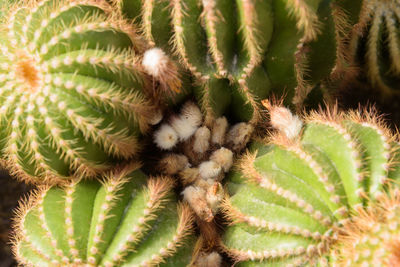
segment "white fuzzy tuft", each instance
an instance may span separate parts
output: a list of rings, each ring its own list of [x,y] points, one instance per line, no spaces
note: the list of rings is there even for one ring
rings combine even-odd
[[[182,194],[184,199],[190,206],[198,216],[202,219],[206,221],[211,221],[214,217],[211,210],[208,206],[206,199],[206,193],[203,189],[196,186],[188,186],[183,190]]]
[[[233,152],[230,150],[226,148],[223,147],[213,152],[210,158],[210,160],[215,162],[221,166],[224,171],[224,172],[228,172],[232,166],[233,164]]]
[[[227,135],[227,139],[226,141],[230,148],[235,151],[239,151],[244,148],[247,144],[252,134],[254,129],[253,126],[247,123],[242,122],[234,125],[230,130]]]
[[[196,131],[198,127],[189,122],[181,116],[174,116],[170,118],[170,123],[174,130],[175,130],[181,141],[184,141],[190,138]]]
[[[183,106],[181,110],[181,118],[186,121],[190,124],[197,128],[201,125],[202,121],[202,114],[198,106],[192,102],[186,102]]]
[[[160,149],[168,150],[174,147],[177,143],[178,139],[178,135],[174,129],[169,125],[167,124],[163,124],[154,134],[154,141]]]
[[[228,122],[226,118],[225,117],[222,117],[218,118],[214,121],[212,129],[212,135],[211,139],[212,143],[220,145],[224,144],[226,132],[228,128]]]
[[[285,135],[288,139],[293,139],[298,136],[302,128],[303,124],[303,123],[299,118],[297,115],[293,115],[290,110],[284,107],[273,106],[270,110],[270,117],[271,125],[276,129]]]
[[[199,170],[200,176],[204,179],[211,179],[215,178],[220,174],[222,169],[220,165],[217,163],[213,161],[204,161],[206,162],[202,162],[199,166]]]
[[[203,153],[207,151],[209,147],[210,143],[209,144],[211,134],[209,129],[205,126],[198,128],[195,134],[194,139],[193,150],[198,153]]]
[[[195,266],[202,267],[220,267],[222,263],[222,257],[216,252],[212,252],[212,253],[205,255],[200,256],[198,260],[197,261],[197,265]]]
[[[142,63],[143,66],[145,71],[149,74],[155,77],[160,77],[161,74],[165,72],[168,68],[169,59],[167,55],[159,48],[152,48],[144,52]]]

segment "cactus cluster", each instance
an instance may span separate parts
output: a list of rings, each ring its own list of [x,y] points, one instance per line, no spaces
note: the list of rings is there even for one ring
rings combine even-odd
[[[351,50],[355,64],[363,67],[372,85],[380,89],[384,96],[399,95],[398,84],[400,77],[400,66],[399,62],[400,54],[399,29],[398,25],[400,17],[400,9],[399,2],[395,0],[377,1],[379,0],[363,1],[349,1],[349,17],[356,23],[352,30],[351,43]]]
[[[89,177],[108,169],[119,162],[131,159],[139,149],[138,137],[146,131],[156,111],[145,95],[146,83],[139,62],[140,42],[133,28],[122,20],[106,2],[89,0],[71,1],[47,0],[42,2],[30,1],[12,6],[0,31],[0,83],[1,89],[0,108],[0,141],[1,157],[7,166],[23,180],[36,183],[46,182],[61,183],[69,179],[72,175]]]
[[[279,95],[286,94],[287,103],[294,102],[300,106],[312,89],[321,83],[326,83],[333,72],[338,72],[344,69],[345,63],[343,47],[338,45],[343,37],[342,30],[346,22],[340,7],[335,1],[320,0],[316,1],[238,1],[222,0],[184,1],[180,0],[168,1],[113,0],[114,5],[118,7],[124,15],[139,24],[146,39],[154,46],[162,49],[170,55],[175,55],[180,62],[194,77],[194,92],[205,114],[207,123],[220,116],[225,115],[242,121],[257,122],[262,116],[260,101],[265,98],[272,92]]]
[[[212,127],[208,128],[204,123],[202,114],[198,106],[191,102],[187,102],[182,107],[180,114],[174,115],[166,119],[154,133],[154,141],[159,148],[167,151],[162,157],[158,164],[158,168],[161,173],[167,175],[175,175],[180,181],[184,188],[182,192],[183,197],[200,219],[207,222],[211,222],[219,210],[219,206],[224,194],[221,182],[232,166],[234,153],[241,151],[247,144],[253,132],[253,126],[247,123],[241,122],[230,127],[226,118],[222,117],[218,118],[212,122]]]
[[[253,150],[247,153],[241,160],[236,171],[230,175],[228,186],[230,196],[223,204],[224,214],[231,222],[222,239],[221,247],[237,261],[244,261],[237,266],[302,266],[306,264],[322,266],[396,266],[400,263],[398,252],[400,242],[400,226],[398,217],[400,213],[400,192],[395,182],[398,177],[399,167],[396,152],[399,147],[397,138],[372,111],[339,113],[334,107],[324,112],[312,112],[304,117],[305,124],[302,128],[302,121],[281,106],[271,105],[268,101],[267,106],[271,115],[271,124],[278,130],[270,138],[254,145]]]
[[[17,208],[12,241],[14,254],[19,263],[28,266],[178,266],[219,267],[225,263],[240,266],[400,266],[400,191],[397,184],[400,177],[399,139],[372,110],[339,112],[336,106],[295,116],[283,104],[300,109],[310,103],[315,106],[328,93],[325,89],[344,84],[364,65],[370,81],[391,95],[395,93],[400,71],[399,31],[400,5],[398,0],[73,0],[9,0],[0,4],[0,162],[21,180],[39,185]],[[268,113],[272,129],[265,139],[254,141],[246,154],[240,156],[255,133],[262,133]],[[152,171],[160,176],[150,177],[141,170],[138,162],[151,163],[150,154],[158,159]],[[282,103],[272,103],[264,99],[273,94],[282,99]],[[147,143],[151,150],[141,154],[141,143]],[[191,97],[191,101],[184,103],[177,113],[178,105]],[[232,171],[236,158],[240,159]]]
[[[14,252],[19,262],[27,266],[186,266],[191,262],[195,240],[193,234],[193,216],[187,205],[177,203],[172,191],[173,179],[166,177],[149,178],[133,165],[117,173],[109,174],[102,182],[96,181],[82,181],[70,184],[62,188],[56,187],[41,187],[30,196],[28,201],[22,203],[19,208],[15,226]]]

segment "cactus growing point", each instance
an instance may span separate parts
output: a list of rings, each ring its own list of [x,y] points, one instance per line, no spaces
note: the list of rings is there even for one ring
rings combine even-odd
[[[397,184],[399,167],[397,151],[399,147],[397,139],[373,111],[340,113],[334,107],[324,112],[313,112],[303,117],[306,125],[295,135],[280,122],[271,121],[278,131],[264,142],[254,145],[254,150],[243,157],[236,172],[232,172],[228,186],[230,196],[224,202],[224,214],[231,222],[224,235],[221,246],[233,259],[241,262],[237,266],[302,266],[306,264],[322,266],[369,266],[379,264],[386,266],[397,266],[400,262],[398,251],[400,243],[400,191]],[[267,104],[272,120],[286,116],[285,121],[298,120],[285,108]],[[292,127],[298,123],[286,123],[286,127]]]
[[[1,156],[7,166],[22,179],[31,182],[63,182],[72,175],[89,177],[110,168],[118,162],[132,158],[139,149],[138,138],[145,131],[154,114],[155,109],[144,94],[145,82],[138,59],[141,46],[134,29],[118,16],[106,2],[87,0],[67,1],[46,0],[41,2],[32,0],[12,5],[6,18],[2,20],[0,44],[0,84],[1,92],[0,105],[0,142]]]

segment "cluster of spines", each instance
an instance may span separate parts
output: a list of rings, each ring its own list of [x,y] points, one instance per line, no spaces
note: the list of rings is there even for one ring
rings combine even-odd
[[[139,134],[146,131],[153,118],[155,109],[145,95],[146,84],[137,54],[142,48],[134,28],[123,21],[117,12],[112,12],[111,7],[104,2],[87,0],[77,1],[47,1],[30,1],[15,5],[11,10],[7,24],[1,31],[7,36],[0,45],[2,53],[0,75],[3,103],[0,113],[3,127],[10,125],[9,130],[3,129],[3,157],[18,177],[31,182],[36,182],[40,179],[52,182],[61,182],[74,173],[78,176],[93,176],[112,166],[111,162],[130,159],[137,153],[139,146],[137,139]],[[105,43],[99,36],[104,33],[107,39],[112,35],[113,42]],[[59,159],[56,163],[49,159],[55,157]],[[81,40],[82,36],[86,36],[86,40]]]
[[[222,248],[237,261],[244,261],[243,266],[251,265],[251,261],[262,261],[289,264],[288,259],[293,259],[292,266],[315,262],[326,263],[341,263],[354,264],[358,261],[356,249],[348,250],[345,246],[352,246],[353,242],[362,242],[362,235],[369,235],[367,219],[378,224],[385,230],[387,217],[391,219],[398,203],[398,197],[393,185],[386,186],[389,180],[398,178],[390,176],[397,167],[395,160],[396,138],[373,111],[340,113],[335,106],[324,112],[312,112],[304,117],[305,125],[303,129],[299,126],[298,118],[294,116],[285,108],[267,103],[266,105],[270,112],[272,126],[278,131],[262,144],[256,146],[256,151],[247,153],[238,164],[238,173],[232,173],[228,187],[232,197],[224,200],[223,206],[224,214],[232,224],[223,238]],[[390,239],[377,235],[383,243],[376,249],[383,250],[386,262],[397,262],[396,254],[392,251],[398,244],[398,235]],[[271,241],[275,247],[263,242],[260,238]],[[335,255],[334,260],[324,257],[327,255]],[[269,204],[274,207],[275,213],[270,212]],[[375,248],[368,248],[373,255]],[[249,242],[239,243],[248,238]],[[378,217],[383,219],[380,223]]]
[[[146,182],[146,177],[139,171],[132,171],[138,166],[132,166],[117,174],[112,174],[101,183],[84,181],[71,184],[63,188],[57,188],[43,187],[34,192],[29,199],[22,202],[17,212],[14,241],[14,252],[19,262],[31,266],[67,265],[72,264],[94,266],[102,265],[107,266],[118,266],[125,264],[136,264],[140,266],[152,266],[164,263],[184,247],[186,255],[177,261],[191,261],[190,237],[192,233],[193,217],[187,205],[178,204],[171,195],[173,183],[171,179],[166,177],[151,178]],[[161,242],[154,243],[154,248],[142,247],[143,242],[148,243],[157,230],[152,229],[155,224],[167,232],[159,236]],[[138,259],[133,259],[138,252]],[[82,204],[92,204],[86,206]]]
[[[383,1],[373,1],[356,1],[357,9],[350,13],[351,16],[358,18],[358,22],[354,26],[351,32],[350,51],[353,58],[353,63],[357,66],[362,66],[365,71],[367,78],[373,86],[381,89],[384,95],[398,95],[396,85],[400,72],[400,66],[399,62],[400,54],[400,44],[398,40],[398,33],[397,24],[400,18],[400,5],[397,0]]]

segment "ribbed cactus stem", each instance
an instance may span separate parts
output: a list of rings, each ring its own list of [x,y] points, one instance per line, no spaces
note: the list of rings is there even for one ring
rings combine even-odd
[[[378,264],[385,266],[398,265],[399,229],[398,211],[399,201],[399,189],[394,179],[398,179],[398,147],[397,138],[373,110],[339,112],[336,106],[323,111],[313,111],[303,117],[304,125],[298,123],[299,117],[295,116],[285,107],[265,101],[275,131],[263,142],[254,144],[254,148],[242,157],[238,164],[237,171],[230,174],[228,185],[228,190],[231,196],[223,200],[222,207],[223,213],[231,224],[227,229],[222,239],[221,247],[236,261],[240,261],[239,266],[253,266],[257,264],[274,264],[278,266],[301,266],[305,264],[327,266],[366,266]]]
[[[121,19],[107,3],[91,0],[69,1],[43,0],[45,1],[29,1],[12,6],[2,28],[0,47],[0,83],[2,97],[0,114],[2,126],[1,138],[2,158],[6,159],[8,167],[22,179],[32,182],[43,180],[51,182],[63,182],[72,175],[81,176],[93,176],[109,168],[118,161],[130,159],[139,149],[138,138],[141,132],[145,132],[154,115],[156,110],[143,93],[146,86],[138,59],[137,52],[141,49],[134,29]]]
[[[177,203],[172,194],[173,182],[171,178],[165,177],[150,178],[146,183],[146,176],[137,169],[138,166],[131,166],[118,173],[110,174],[102,183],[86,181],[73,183],[63,188],[49,187],[43,187],[34,192],[28,200],[22,202],[17,212],[14,241],[14,252],[18,261],[26,266],[46,266],[59,265],[92,266],[153,266],[165,264],[167,266],[186,265],[191,261],[193,216],[188,206]]]

